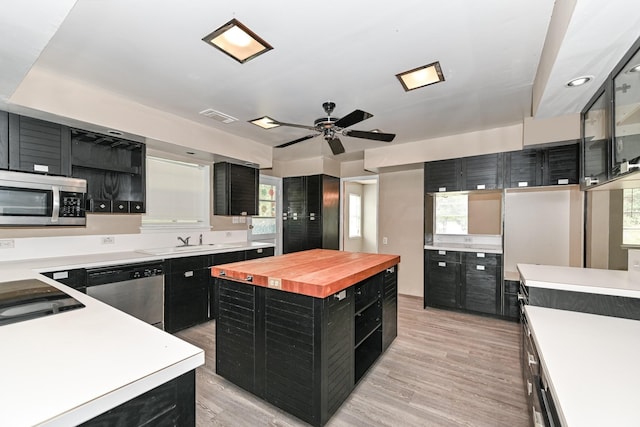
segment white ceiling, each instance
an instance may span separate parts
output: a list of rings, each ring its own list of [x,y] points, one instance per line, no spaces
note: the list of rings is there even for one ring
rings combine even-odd
[[[21,106],[12,104],[11,96],[31,67],[51,71],[101,88],[140,103],[271,147],[309,134],[307,130],[291,128],[263,130],[246,121],[266,115],[287,122],[311,125],[323,113],[321,104],[329,99],[337,104],[334,115],[340,117],[359,107],[375,116],[352,127],[359,130],[377,129],[398,135],[392,145],[517,123],[531,115],[532,90],[554,6],[554,0],[452,0],[446,1],[400,0],[390,3],[355,0],[347,1],[327,0],[321,3],[250,0],[246,1],[96,0],[39,0],[10,0],[0,17],[0,59],[4,65],[0,85],[0,106],[18,112]],[[579,112],[621,56],[640,35],[640,1],[614,0],[605,3],[594,0],[574,0],[576,7],[546,83],[537,113],[543,118]],[[204,43],[201,38],[235,17],[275,47],[272,51],[242,65]],[[439,60],[445,77],[443,83],[405,93],[394,75]],[[331,154],[320,137],[287,148],[274,150],[275,160]],[[387,144],[342,136],[347,153],[336,157],[340,160],[362,157],[363,149]],[[208,107],[240,119],[227,125],[197,114]],[[576,90],[563,87],[568,79],[586,74],[596,76],[595,83]]]

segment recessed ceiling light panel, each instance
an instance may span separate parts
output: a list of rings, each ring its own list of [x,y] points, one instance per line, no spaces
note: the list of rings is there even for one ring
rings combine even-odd
[[[573,79],[568,82],[567,82],[565,86],[570,87],[576,87],[581,86],[591,81],[594,78],[591,76],[582,76],[577,78]]]
[[[233,19],[202,39],[202,40],[220,50],[233,58],[239,62],[244,63],[272,49],[272,47],[247,27],[235,19]]]
[[[264,129],[269,129],[281,126],[275,120],[267,116],[264,116],[264,117],[248,121],[251,123]]]
[[[396,75],[405,90],[408,91],[440,82],[445,81],[439,62],[435,62]]]

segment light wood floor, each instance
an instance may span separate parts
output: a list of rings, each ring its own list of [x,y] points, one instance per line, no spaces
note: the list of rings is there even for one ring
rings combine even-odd
[[[330,427],[349,426],[500,426],[510,427],[529,426],[519,361],[519,324],[501,320],[422,307],[422,299],[400,295],[399,304],[398,336],[387,351],[368,372],[358,386],[326,425]],[[206,363],[196,371],[196,418],[198,426],[305,426],[306,424],[234,385],[215,374],[215,322],[210,322],[177,333],[179,337],[205,350]]]

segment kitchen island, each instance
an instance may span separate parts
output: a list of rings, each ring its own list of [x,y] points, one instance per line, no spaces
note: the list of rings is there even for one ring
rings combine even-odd
[[[323,425],[339,407],[365,373],[389,346],[397,334],[397,268],[400,258],[395,255],[369,254],[316,249],[284,255],[212,267],[212,276],[216,278],[218,318],[216,326],[216,372],[230,381],[312,425]]]

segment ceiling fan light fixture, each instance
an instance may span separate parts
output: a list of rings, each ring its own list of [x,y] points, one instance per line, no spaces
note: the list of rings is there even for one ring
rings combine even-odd
[[[440,65],[438,61],[436,62],[397,74],[396,76],[402,85],[405,91],[409,91],[444,81],[445,79]]]
[[[251,120],[248,122],[265,129],[269,129],[277,127],[281,126],[280,125],[277,121],[267,116],[263,116],[263,117],[257,119]]]
[[[234,18],[205,37],[202,40],[225,53],[241,63],[244,63],[274,48],[244,25],[241,22]]]

